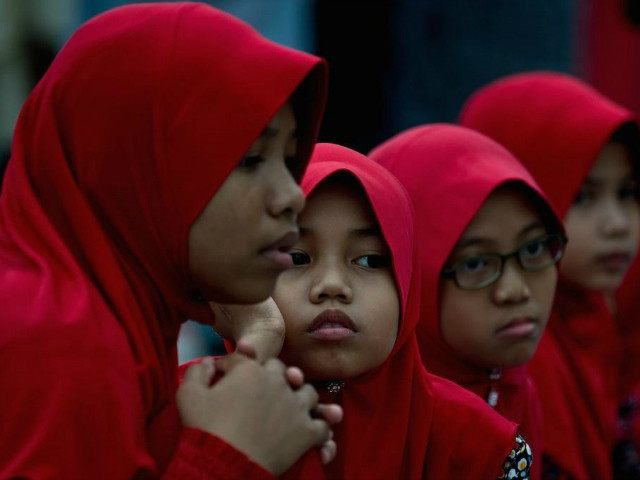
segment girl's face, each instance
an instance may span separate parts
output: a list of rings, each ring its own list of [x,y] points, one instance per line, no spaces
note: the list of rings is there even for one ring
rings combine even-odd
[[[583,185],[573,205],[564,219],[565,227],[569,241],[565,256],[560,267],[561,276],[571,282],[591,290],[613,293],[620,285],[637,252],[640,228],[640,211],[637,198],[638,188],[637,182],[634,178],[631,159],[625,146],[619,143],[609,143],[601,152]]]
[[[274,298],[285,319],[286,335],[281,357],[289,364],[300,366],[309,378],[315,380],[346,379],[362,374],[381,364],[392,350],[397,334],[400,308],[392,271],[390,254],[367,201],[359,189],[338,183],[320,184],[310,197],[300,219],[300,239],[291,252],[294,266],[282,274],[277,281]]]
[[[478,289],[462,289],[452,280],[442,278],[440,285],[440,326],[444,340],[455,350],[474,364],[489,368],[516,366],[527,362],[534,353],[551,311],[558,272],[553,264],[535,271],[524,271],[516,258],[510,257],[503,265],[502,275],[492,284]],[[516,187],[505,187],[493,192],[465,230],[446,263],[445,270],[458,265],[464,275],[473,274],[478,268],[482,268],[483,262],[478,256],[490,253],[506,254],[518,250],[531,259],[544,251],[542,243],[538,243],[547,233],[536,208]]]
[[[234,171],[230,174],[191,227],[189,234],[189,266],[197,285],[208,300],[230,303],[253,303],[266,299],[272,292],[277,276],[291,265],[290,247],[298,240],[297,215],[304,207],[304,195],[290,172],[297,148],[295,131],[296,123],[292,108],[286,103],[278,112],[249,150]]]

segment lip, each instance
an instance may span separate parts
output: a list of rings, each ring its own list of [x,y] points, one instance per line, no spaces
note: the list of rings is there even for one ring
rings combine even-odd
[[[533,316],[520,316],[512,319],[507,323],[497,329],[495,333],[500,336],[506,337],[517,338],[528,337],[534,334],[537,328],[537,323]]]
[[[337,341],[345,339],[354,335],[358,330],[350,316],[338,309],[327,309],[318,314],[307,329],[307,333],[316,339],[327,341]]]
[[[614,251],[596,256],[596,262],[608,272],[617,274],[625,272],[630,265],[633,259],[632,255],[624,251]]]
[[[299,239],[299,234],[298,230],[291,230],[267,247],[261,250],[260,253],[273,263],[279,269],[285,270],[293,266],[293,262],[289,252],[298,241]]]

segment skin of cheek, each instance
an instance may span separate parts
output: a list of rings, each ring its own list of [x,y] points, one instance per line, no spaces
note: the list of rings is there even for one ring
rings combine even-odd
[[[251,146],[246,154],[215,194],[191,227],[189,234],[189,267],[197,287],[208,300],[225,303],[256,303],[266,299],[272,293],[277,277],[283,270],[262,253],[286,234],[297,230],[296,217],[304,205],[304,196],[292,176],[287,165],[287,159],[296,152],[296,141],[294,137],[296,122],[291,106],[287,103],[277,113],[268,125],[270,133],[261,135]]]
[[[535,352],[551,311],[557,278],[557,270],[551,267],[543,271],[526,273],[526,280],[531,291],[531,299],[525,311],[536,314],[537,320],[537,329],[533,336],[522,339],[499,338],[495,331],[518,310],[525,310],[525,308],[503,307],[496,305],[492,299],[491,286],[478,290],[461,290],[452,282],[440,281],[440,326],[443,339],[460,357],[473,364],[487,369],[498,368],[507,368],[521,365],[529,361]]]
[[[273,296],[285,319],[285,343],[281,357],[289,364],[300,366],[310,380],[347,379],[360,375],[380,365],[387,358],[393,347],[397,333],[400,306],[391,267],[362,266],[356,261],[365,256],[374,255],[388,257],[383,240],[378,232],[363,235],[354,233],[375,230],[376,220],[362,193],[351,184],[327,182],[319,186],[308,199],[299,221],[302,234],[300,242],[292,249],[305,260],[285,272],[278,279]],[[327,310],[340,310],[352,319],[356,330],[346,336],[332,339],[308,331],[317,316]]]
[[[591,219],[584,213],[572,207],[569,211],[564,221],[566,232],[569,239],[560,267],[561,276],[564,280],[590,290],[599,290],[607,287],[609,282],[603,284],[603,280],[591,265],[592,259],[595,255],[593,239],[595,234]]]
[[[260,254],[260,250],[272,243],[293,227],[290,221],[279,223],[268,214],[266,208],[266,193],[270,186],[251,175],[235,170],[228,178],[191,227],[189,237],[189,253],[190,269],[197,282],[197,286],[209,300],[226,303],[255,303],[266,299],[272,292],[280,270],[274,267]],[[263,175],[262,179],[268,179],[269,175]]]
[[[197,286],[209,300],[242,303],[246,294],[239,286],[240,280],[251,278],[242,266],[246,261],[241,244],[233,246],[246,227],[241,219],[245,218],[250,211],[249,202],[245,204],[247,211],[239,211],[235,193],[242,185],[242,178],[234,171],[222,187],[211,200],[191,228],[189,236],[189,251],[190,269],[197,282]],[[250,294],[246,299],[253,299],[254,295]]]
[[[335,344],[321,343],[310,338],[305,331],[315,316],[327,307],[310,309],[305,304],[306,290],[300,287],[304,280],[287,275],[288,271],[279,278],[273,296],[285,319],[285,343],[280,357],[289,364],[299,366],[310,380],[348,379],[361,375],[382,364],[392,350],[396,340],[399,323],[399,304],[394,286],[384,285],[388,282],[378,282],[378,288],[371,288],[367,294],[363,293],[361,298],[378,299],[369,305],[351,305],[342,309],[358,322],[359,330],[355,338]]]
[[[625,188],[633,188],[633,180],[629,186],[630,180],[633,176],[633,162],[626,146],[614,141],[605,145],[599,154],[582,186],[577,199],[566,215],[564,222],[569,241],[560,269],[562,279],[587,290],[600,292],[611,298],[624,279],[626,268],[618,266],[607,266],[602,257],[608,254],[621,252],[634,258],[637,252],[640,233],[640,208],[637,200],[623,193]]]
[[[605,271],[597,262],[597,255],[612,248],[607,245],[607,240],[602,240],[598,234],[596,226],[596,221],[590,213],[574,207],[570,209],[564,221],[567,234],[569,239],[564,256],[560,264],[560,275],[563,280],[588,290],[601,292],[608,295],[615,293],[624,279],[626,272],[612,273]],[[627,214],[629,221],[629,231],[627,239],[624,241],[625,245],[634,245],[631,249],[634,257],[637,252],[640,227],[640,211],[636,204],[635,208],[629,208]]]

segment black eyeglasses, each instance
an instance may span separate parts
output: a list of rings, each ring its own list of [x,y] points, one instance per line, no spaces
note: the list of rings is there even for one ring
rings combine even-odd
[[[513,256],[524,271],[534,271],[541,270],[555,264],[562,258],[567,240],[563,234],[549,234],[537,239],[524,243],[516,250],[507,254],[489,253],[473,256],[456,263],[452,267],[444,269],[441,275],[443,279],[453,280],[459,288],[472,290],[486,287],[497,281],[502,274],[505,262]]]

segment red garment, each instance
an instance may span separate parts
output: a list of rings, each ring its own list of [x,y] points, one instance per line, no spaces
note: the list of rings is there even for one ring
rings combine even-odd
[[[626,11],[628,7],[634,7],[636,16],[640,13],[635,0],[588,0],[579,3],[582,23],[579,33],[582,38],[578,43],[580,47],[579,57],[585,77],[594,87],[613,100],[636,112],[640,112],[640,93],[638,86],[640,79],[640,26],[632,22]]]
[[[540,407],[533,383],[525,366],[503,369],[501,378],[492,380],[489,372],[482,366],[472,364],[450,346],[442,336],[440,325],[439,286],[441,273],[449,256],[468,225],[494,190],[507,182],[518,182],[525,188],[537,193],[544,203],[544,197],[530,175],[514,157],[493,141],[468,129],[452,125],[434,124],[410,129],[385,142],[371,153],[371,158],[387,167],[408,190],[418,217],[417,237],[419,244],[424,245],[420,259],[422,273],[421,318],[417,332],[420,349],[424,363],[429,370],[459,384],[486,400],[491,389],[498,393],[497,411],[506,418],[519,424],[524,437],[532,447],[534,455],[534,478],[539,477]],[[550,222],[560,225],[548,206],[543,214]]]
[[[640,399],[640,295],[640,259],[636,259],[627,275],[623,284],[616,294],[617,308],[616,320],[620,329],[621,335],[624,340],[624,361],[622,365],[622,375],[620,385],[620,398],[626,398],[630,396],[634,396]]]
[[[401,318],[397,340],[387,360],[379,367],[357,378],[347,380],[339,398],[344,410],[344,421],[335,428],[338,456],[327,468],[327,477],[353,479],[394,479],[497,478],[506,457],[515,444],[516,426],[500,417],[478,398],[450,382],[427,373],[420,361],[415,329],[420,313],[419,271],[414,268],[413,216],[407,194],[397,181],[383,168],[356,152],[336,145],[318,144],[302,184],[307,196],[325,179],[339,171],[349,171],[363,186],[392,255],[394,272],[401,305]],[[318,462],[308,456],[289,474],[292,479],[302,471],[306,472],[304,478],[321,478]]]
[[[182,435],[174,402],[177,366],[176,341],[180,324],[186,317],[210,322],[208,305],[194,300],[187,270],[187,243],[189,227],[278,109],[297,91],[308,96],[309,111],[299,113],[300,158],[305,164],[317,130],[325,94],[326,70],[321,59],[268,42],[243,22],[203,4],[191,3],[138,4],[113,10],[86,23],[70,39],[25,104],[19,118],[0,198],[0,420],[0,477],[57,478],[106,478],[159,477],[168,466],[180,441],[179,457],[199,458],[203,477],[222,478],[239,456],[217,454],[230,448],[214,437],[204,439],[187,432]],[[245,465],[237,471],[264,477],[264,470]],[[172,475],[183,478],[194,471],[171,466]]]
[[[619,390],[618,396],[626,406],[628,410],[620,425],[622,429],[621,436],[632,439],[636,446],[640,445],[640,301],[638,293],[640,292],[640,259],[637,258],[627,275],[623,284],[616,294],[617,309],[616,320],[623,343]]]
[[[555,463],[579,478],[611,479],[611,453],[615,428],[617,365],[620,343],[614,322],[600,294],[585,292],[561,278],[551,318],[543,341],[532,363],[532,373],[542,397],[544,418],[543,440],[545,451]],[[510,76],[483,88],[474,94],[465,106],[461,115],[461,123],[483,132],[506,146],[525,164],[547,194],[559,215],[564,218],[599,153],[616,130],[626,123],[636,121],[632,113],[607,99],[590,87],[571,77],[556,73],[534,72]],[[588,473],[580,473],[583,466]]]

